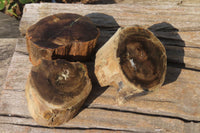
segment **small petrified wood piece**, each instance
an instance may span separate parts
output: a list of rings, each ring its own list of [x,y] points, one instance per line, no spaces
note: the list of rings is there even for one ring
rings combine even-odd
[[[26,88],[26,96],[27,98],[29,111],[31,115],[35,120],[38,124],[51,127],[59,125],[71,119],[75,115],[76,115],[80,108],[83,104],[90,92],[92,87],[90,79],[89,79],[86,66],[81,63],[77,62],[69,62],[62,59],[60,60],[49,61],[47,60],[42,60],[40,64],[32,67],[30,74],[27,81]]]
[[[42,19],[38,22],[35,24],[29,27],[26,34],[28,53],[29,51],[29,58],[33,65],[38,65],[42,59],[50,60],[63,58],[72,61],[86,61],[90,59],[90,57],[91,53],[95,46],[100,33],[99,31],[89,18],[87,17],[75,14],[65,13],[62,13],[58,14],[52,15]]]
[[[163,84],[165,77],[167,65],[167,61],[166,52],[164,47],[160,41],[155,37],[153,33],[146,29],[139,26],[131,27],[119,28],[118,30],[106,43],[96,54],[95,67],[95,73],[98,80],[101,86],[106,86],[110,85],[115,87],[117,91],[118,97],[117,99],[119,103],[123,103],[126,100],[132,96],[145,92],[152,91],[158,88]]]

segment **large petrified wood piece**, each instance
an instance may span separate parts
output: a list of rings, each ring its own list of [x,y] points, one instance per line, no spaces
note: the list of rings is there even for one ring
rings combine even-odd
[[[75,14],[65,13],[62,13],[58,14],[52,15],[42,19],[34,25],[30,26],[26,33],[27,45],[28,50],[30,59],[33,65],[38,65],[42,59],[50,60],[63,58],[72,61],[86,61],[90,59],[90,57],[91,53],[95,46],[100,33],[99,31],[89,18],[87,17]]]
[[[46,126],[56,126],[61,124],[71,119],[75,115],[76,115],[78,111],[86,99],[90,92],[92,87],[90,79],[89,79],[86,66],[81,63],[77,62],[69,62],[62,59],[51,61],[46,60],[42,60],[40,64],[32,67],[26,86],[26,96],[27,98],[29,111],[31,115],[35,120],[38,124]]]
[[[145,92],[152,91],[158,88],[163,84],[165,77],[167,65],[167,61],[166,52],[164,47],[160,41],[155,37],[153,33],[146,29],[139,26],[131,27],[119,28],[118,30],[108,41],[96,54],[95,67],[95,73],[99,82],[101,86],[109,86],[107,85],[114,86],[117,90],[119,95],[117,99],[119,103],[123,103],[126,99],[139,93]]]

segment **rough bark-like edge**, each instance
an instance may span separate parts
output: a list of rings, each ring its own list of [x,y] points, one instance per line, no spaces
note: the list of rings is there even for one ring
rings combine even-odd
[[[117,90],[119,95],[117,99],[118,103],[121,104],[127,98],[123,96],[130,96],[130,95],[139,93],[144,92],[144,90],[140,88],[137,87],[128,80],[124,74],[121,68],[120,63],[120,58],[117,57],[117,55],[118,43],[120,38],[119,36],[124,33],[123,32],[123,31],[134,27],[122,27],[117,30],[117,32],[102,46],[104,47],[100,48],[96,54],[95,65],[95,74],[97,78],[99,83],[102,87],[105,86],[114,86]],[[157,89],[162,86],[164,82],[166,73],[167,66],[167,62],[166,51],[162,43],[155,37],[153,33],[148,30],[152,39],[153,43],[159,46],[163,51],[164,61],[165,59],[166,64],[163,64],[165,69],[159,84],[155,86],[148,89],[150,91],[156,90]],[[132,88],[132,92],[129,91],[129,88]],[[139,27],[142,28],[144,27]]]
[[[68,121],[74,117],[78,112],[90,93],[92,88],[92,85],[87,73],[87,70],[85,75],[86,75],[88,79],[84,91],[80,92],[83,97],[83,99],[79,99],[79,101],[72,101],[71,104],[65,104],[65,103],[61,105],[53,105],[44,100],[38,93],[37,91],[33,91],[34,89],[33,85],[31,83],[31,72],[29,75],[26,83],[25,90],[26,97],[28,105],[28,108],[29,112],[36,122],[41,125],[50,127],[54,127],[64,123]],[[85,69],[87,69],[86,66]]]
[[[26,40],[27,48],[29,55],[29,59],[31,63],[35,66],[40,64],[41,60],[42,59],[49,60],[53,60],[53,54],[60,55],[64,57],[65,58],[69,58],[70,56],[70,60],[81,61],[89,61],[90,59],[90,57],[96,45],[98,39],[100,35],[100,30],[97,28],[98,33],[96,37],[93,39],[89,41],[84,42],[78,41],[73,41],[69,52],[67,53],[65,52],[67,47],[63,45],[59,47],[54,49],[50,48],[46,48],[40,47],[35,43],[32,41],[32,37],[29,34],[28,30],[27,29],[26,36]],[[85,53],[80,53],[83,51],[79,51],[79,49],[87,49]],[[87,48],[86,46],[87,44]],[[77,56],[79,57],[76,57]]]

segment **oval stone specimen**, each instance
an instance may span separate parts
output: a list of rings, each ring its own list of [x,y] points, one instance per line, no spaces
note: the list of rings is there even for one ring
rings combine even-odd
[[[95,46],[100,33],[99,31],[89,18],[87,17],[75,14],[65,13],[60,13],[58,14],[52,15],[44,18],[35,24],[29,27],[26,34],[28,53],[29,51],[29,58],[33,65],[37,65],[40,63],[41,59],[51,60],[56,59],[66,59],[70,61],[86,61],[90,60],[90,56]]]
[[[108,85],[116,87],[118,94],[118,99],[117,97],[119,103],[123,103],[123,101],[138,93],[152,91],[158,88],[163,84],[165,77],[167,65],[167,58],[165,49],[162,43],[155,37],[153,33],[149,31],[149,30],[139,26],[131,27],[119,28],[118,30],[102,48],[98,51],[96,55],[95,66],[95,73],[98,80],[101,86],[108,86]]]
[[[88,96],[91,90],[92,86],[91,82],[89,78],[86,66],[81,63],[77,62],[69,62],[63,59],[59,60],[50,61],[46,60],[42,60],[40,64],[32,67],[30,74],[27,81],[26,88],[26,95],[28,103],[28,108],[31,115],[35,120],[38,124],[51,127],[59,125],[71,119],[75,115],[76,115],[80,108],[83,104],[85,100]]]

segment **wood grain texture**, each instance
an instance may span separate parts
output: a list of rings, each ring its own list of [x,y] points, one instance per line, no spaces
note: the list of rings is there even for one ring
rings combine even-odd
[[[200,38],[199,40],[200,32],[200,17],[196,17],[200,15],[200,8],[195,4],[187,3],[184,5],[170,4],[170,2],[158,2],[157,4],[153,3],[145,4],[138,3],[134,4],[123,4],[101,5],[65,4],[43,4],[32,4],[26,5],[24,9],[24,13],[20,23],[20,30],[23,35],[29,26],[35,23],[42,18],[55,13],[67,12],[68,13],[77,13],[88,16],[97,26],[100,30],[101,33],[98,41],[96,47],[96,51],[111,37],[120,26],[126,26],[141,25],[149,28],[160,40],[165,46],[177,46],[179,50],[175,49],[172,49],[172,52],[167,53],[168,57],[168,61],[172,63],[176,62],[177,63],[182,64],[186,67],[194,69],[200,69],[200,59],[195,57],[191,57],[188,53],[190,48],[199,48],[194,50],[199,52],[200,44]],[[193,58],[196,63],[192,62]]]
[[[160,4],[151,4],[147,5],[137,4],[123,4],[101,5],[95,5],[71,4],[53,4],[49,3],[33,4],[26,5],[22,19],[20,23],[20,32],[25,33],[27,28],[34,23],[42,18],[53,14],[62,12],[75,13],[79,12],[79,14],[89,16],[98,26],[107,27],[116,27],[117,25],[122,26],[131,26],[137,24],[150,26],[160,22],[168,22],[181,31],[195,31],[199,30],[199,23],[200,17],[193,17],[199,15],[199,7],[189,6],[182,6],[164,3],[161,2]],[[113,17],[117,24],[114,25],[109,16]]]
[[[13,126],[24,127],[34,130],[39,129],[37,130],[41,132],[46,130],[49,131],[54,131],[52,130],[58,131],[62,130],[69,131],[73,129],[78,130],[76,129],[83,130],[95,130],[99,132],[104,132],[104,130],[111,131],[137,132],[163,132],[184,133],[192,131],[190,127],[194,130],[199,130],[199,124],[195,123],[194,124],[190,123],[184,123],[183,121],[169,118],[156,117],[150,116],[144,116],[139,114],[135,114],[128,112],[111,111],[107,110],[99,109],[95,109],[87,108],[82,111],[82,112],[69,122],[53,129],[48,128],[40,126],[39,126],[30,118],[20,118],[13,116],[8,117],[2,116],[0,116],[0,121],[1,119],[0,125],[8,125]]]
[[[10,64],[11,60],[15,50],[16,42],[18,39],[11,38],[9,39],[0,39],[0,93],[3,87],[3,85],[6,79],[7,75],[8,68]]]
[[[128,132],[131,133],[128,131],[119,131],[115,130],[101,129],[92,129],[76,128],[62,128],[64,127],[58,128],[49,128],[34,126],[36,127],[29,125],[19,125],[10,123],[8,124],[0,124],[0,130],[2,127],[1,133],[13,133],[14,130],[15,132],[16,133],[67,133],[65,132],[70,133],[89,133],[87,132],[92,133],[109,133],[113,132],[118,133],[124,133]]]
[[[19,25],[19,21],[14,18],[15,17],[10,17],[10,16],[5,14],[1,12],[0,13],[0,38],[16,38],[20,37]]]
[[[25,43],[25,39],[19,39],[8,71],[8,75],[6,79],[5,86],[0,96],[0,127],[4,132],[6,127],[10,127],[7,132],[10,132],[19,126],[18,132],[29,132],[30,130],[33,132],[44,132],[53,131],[57,132],[72,131],[85,131],[104,132],[104,130],[108,132],[118,131],[125,132],[133,131],[138,132],[181,132],[185,133],[192,132],[198,132],[200,129],[200,91],[199,93],[200,84],[198,79],[200,78],[199,72],[172,67],[168,67],[168,70],[165,82],[161,89],[153,93],[130,99],[130,101],[123,105],[118,105],[115,100],[116,96],[116,92],[114,88],[100,88],[97,84],[93,86],[92,92],[84,105],[85,108],[72,120],[65,124],[53,129],[39,126],[31,117],[28,111],[25,96],[25,84],[32,64],[29,61]],[[91,63],[87,65],[90,71],[93,71],[91,67],[95,64]],[[180,71],[180,74],[177,78],[177,75]]]
[[[147,3],[147,5],[151,4],[155,4],[158,5],[162,3],[162,4],[166,3],[164,4],[177,5],[188,5],[190,4],[194,6],[198,6],[199,3],[200,5],[199,0],[180,0],[182,1],[178,0],[164,0],[166,1],[160,0],[147,0],[143,1],[139,0],[112,0],[115,1],[117,3],[126,3],[133,4],[138,3],[146,5]]]

